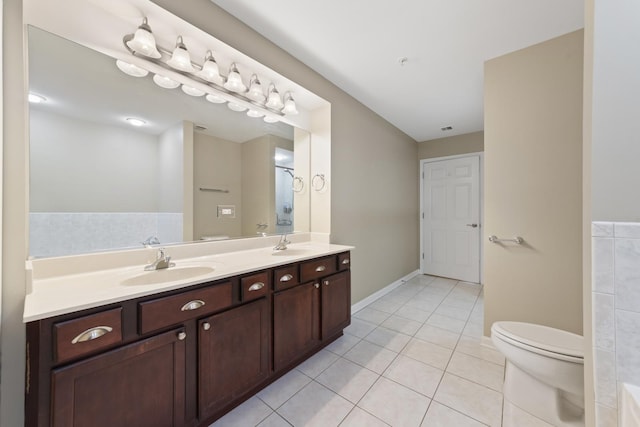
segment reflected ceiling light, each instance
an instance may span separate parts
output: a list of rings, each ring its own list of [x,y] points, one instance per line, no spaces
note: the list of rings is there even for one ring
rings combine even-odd
[[[279,93],[275,86],[272,83],[269,87],[267,101],[265,105],[267,107],[278,111],[282,109],[284,105],[281,98]]]
[[[197,71],[192,65],[190,55],[186,48],[185,44],[183,42],[182,36],[178,36],[177,39],[175,49],[173,50],[172,57],[167,62],[168,65],[178,70],[191,73]]]
[[[28,102],[36,104],[46,102],[47,99],[43,96],[33,93],[29,93],[28,96]]]
[[[249,89],[247,95],[250,99],[259,103],[264,103],[266,98],[263,92],[261,83],[256,74],[253,74],[250,80],[250,84]]]
[[[134,51],[151,58],[161,58],[161,55],[156,46],[156,42],[145,16],[142,23],[135,32],[133,36],[130,40],[126,41],[126,45]]]
[[[182,91],[187,94],[191,96],[197,97],[205,95],[205,91],[202,90],[191,86],[185,85],[183,83],[182,87]]]
[[[163,76],[159,74],[155,74],[153,77],[153,81],[159,86],[166,89],[172,89],[176,88],[181,85],[180,84],[180,83],[168,77]]]
[[[276,117],[268,115],[265,115],[264,119],[264,122],[269,123],[275,123],[281,121]]]
[[[225,103],[227,101],[225,99],[216,94],[207,94],[206,96],[206,100],[212,103],[221,104],[221,103]]]
[[[129,63],[121,60],[116,60],[116,66],[123,72],[128,75],[135,77],[144,77],[148,75],[148,71],[134,64]]]
[[[284,108],[283,106],[282,112],[286,114],[293,115],[299,114],[297,109],[296,104],[290,92],[287,92],[285,95]]]
[[[224,79],[220,76],[219,72],[219,68],[213,56],[211,51],[207,51],[203,65],[201,70],[196,73],[197,76],[209,82],[214,83],[220,86],[224,85]]]
[[[230,91],[239,93],[243,93],[247,91],[247,89],[243,82],[240,74],[235,63],[232,63],[230,67],[229,73],[227,77],[227,81],[224,84],[224,88]]]
[[[130,124],[134,126],[138,127],[142,126],[146,124],[146,121],[145,121],[141,119],[129,117],[130,118],[126,118],[126,121]]]
[[[242,112],[248,109],[244,105],[236,104],[238,103],[229,102],[227,105],[229,109],[234,110],[232,111]]]
[[[256,110],[252,109],[249,109],[247,112],[247,116],[254,118],[256,118],[263,117],[265,114]]]

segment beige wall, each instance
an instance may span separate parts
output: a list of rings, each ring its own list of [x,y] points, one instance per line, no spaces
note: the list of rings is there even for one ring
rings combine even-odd
[[[485,334],[489,335],[491,323],[500,320],[516,320],[538,323],[582,334],[582,108],[583,32],[579,31],[485,62],[485,223],[483,240],[485,259]],[[521,246],[492,244],[487,239],[491,233],[501,237],[523,236],[525,243]]]
[[[270,140],[270,136],[266,135],[243,143],[241,148],[242,158],[242,202],[244,209],[244,213],[242,217],[242,234],[247,235],[255,235],[257,230],[257,224],[267,224],[267,228],[262,231],[272,234],[275,230],[275,222],[272,218],[271,207],[275,205],[275,174],[274,147]]]
[[[242,174],[241,144],[233,142],[196,132],[194,136],[194,183],[196,190],[194,194],[194,238],[199,239],[204,236],[221,235],[232,237],[238,237],[242,235],[241,224],[243,209],[241,196],[242,192],[241,178]],[[235,218],[217,217],[217,205],[234,205],[236,210]],[[199,187],[229,190],[229,193],[223,193],[200,191]]]
[[[448,137],[439,138],[418,143],[418,159],[425,159],[442,157],[479,152],[484,152],[484,131],[476,132]]]

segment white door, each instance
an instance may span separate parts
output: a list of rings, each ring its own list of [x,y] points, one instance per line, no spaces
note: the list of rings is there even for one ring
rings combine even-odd
[[[423,255],[423,273],[476,283],[480,283],[480,157],[475,155],[467,157],[423,163],[423,193],[422,197],[423,227],[422,245]]]

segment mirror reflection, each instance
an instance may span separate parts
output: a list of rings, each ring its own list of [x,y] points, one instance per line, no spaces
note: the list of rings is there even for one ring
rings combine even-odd
[[[282,123],[270,123],[184,93],[179,89],[161,89],[149,78],[134,78],[119,71],[113,58],[34,27],[29,27],[29,92],[42,97],[41,103],[30,102],[30,253],[32,257],[56,256],[125,248],[139,248],[144,242],[165,244],[188,241],[234,238],[308,230],[308,192],[305,185],[296,186],[296,177],[306,184],[309,164],[309,133]]]

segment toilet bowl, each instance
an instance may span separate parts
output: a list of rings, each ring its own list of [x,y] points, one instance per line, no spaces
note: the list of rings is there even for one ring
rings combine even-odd
[[[520,322],[503,321],[492,324],[491,337],[495,347],[506,357],[505,381],[503,390],[505,399],[522,410],[554,426],[565,427],[573,427],[584,426],[584,360],[583,337],[569,332],[545,326]],[[517,425],[517,422],[505,418],[503,426]]]

